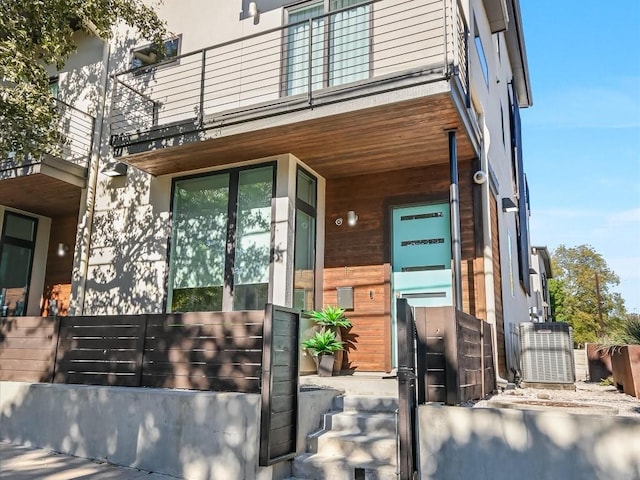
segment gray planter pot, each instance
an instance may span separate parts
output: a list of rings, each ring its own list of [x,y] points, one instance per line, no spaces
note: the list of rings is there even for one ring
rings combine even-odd
[[[318,376],[325,377],[332,376],[333,372],[333,368],[335,359],[334,355],[328,354],[324,354],[322,355],[318,355]]]

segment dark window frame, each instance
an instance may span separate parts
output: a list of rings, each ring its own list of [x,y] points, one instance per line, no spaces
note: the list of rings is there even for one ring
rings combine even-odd
[[[16,212],[9,210],[5,210],[3,218],[2,231],[0,235],[0,261],[1,261],[4,248],[6,244],[30,249],[30,264],[27,279],[26,290],[24,300],[24,307],[23,316],[26,316],[28,305],[29,295],[31,288],[31,283],[33,268],[33,261],[35,256],[35,252],[39,220],[38,218]],[[30,241],[6,235],[6,230],[9,216],[14,216],[29,220],[33,222],[33,240]]]
[[[167,43],[177,41],[177,46],[174,54],[169,56],[161,55],[148,64],[134,65],[135,55],[137,52],[142,53],[146,50],[153,54],[157,55],[157,52],[153,51],[153,43],[148,43],[137,47],[131,48],[129,56],[129,66],[135,75],[146,73],[159,68],[164,68],[168,66],[173,66],[179,63],[180,59],[176,58],[181,55],[182,47],[182,33],[162,40],[166,50]],[[175,61],[164,63],[160,66],[156,65],[176,57]]]
[[[315,308],[316,294],[317,287],[315,279],[317,264],[317,226],[318,222],[317,217],[318,189],[318,180],[317,176],[313,174],[297,163],[296,170],[295,207],[294,226],[297,225],[298,215],[298,210],[308,215],[313,218],[314,224],[313,255],[313,270],[314,274],[313,291],[313,295],[314,303],[313,308]],[[299,176],[300,172],[315,180],[314,189],[314,193],[316,206],[311,205],[298,197],[299,183]],[[294,233],[293,255],[294,263],[294,276],[295,274],[295,269],[297,230]],[[292,301],[296,289],[293,281],[294,289],[292,293]]]
[[[169,311],[168,298],[169,300],[171,260],[173,244],[174,224],[173,219],[176,183],[180,181],[219,175],[229,174],[228,210],[224,265],[222,303],[222,312],[233,312],[233,307],[235,255],[235,234],[237,230],[237,216],[239,181],[240,172],[259,168],[272,167],[272,201],[276,194],[277,162],[269,162],[236,167],[173,178],[171,187],[169,233],[167,243],[167,251],[164,287],[163,310],[168,313],[177,313]],[[273,240],[274,230],[274,223],[273,200],[272,202],[270,237]],[[270,247],[269,266],[270,277],[272,268],[274,253]]]

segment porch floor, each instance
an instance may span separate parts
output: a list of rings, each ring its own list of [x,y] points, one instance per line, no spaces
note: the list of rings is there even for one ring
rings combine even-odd
[[[319,386],[332,388],[343,392],[348,395],[355,395],[364,396],[373,395],[381,397],[398,397],[398,387],[397,378],[393,374],[381,372],[371,372],[361,373],[357,373],[327,377],[320,377],[317,375],[310,375],[300,376],[299,380],[301,387],[308,386]]]

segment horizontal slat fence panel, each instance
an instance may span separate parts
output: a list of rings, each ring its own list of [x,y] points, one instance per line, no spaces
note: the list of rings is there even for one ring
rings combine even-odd
[[[55,358],[55,350],[57,342],[58,319],[49,317],[5,317],[0,319],[0,380],[9,381],[42,382],[50,382],[53,374]]]
[[[148,315],[144,349],[141,385],[148,387],[183,388],[256,393],[260,391],[261,358],[263,345],[263,333],[264,311],[241,311],[239,312],[197,312],[193,313]]]
[[[147,319],[143,316],[136,316],[61,317],[60,331],[54,380],[57,383],[75,383],[96,385],[139,386],[140,377],[141,349]]]
[[[493,367],[491,328],[489,324],[468,314],[456,310],[452,307],[419,307],[414,309],[414,316],[418,337],[417,361],[418,379],[418,399],[420,403],[429,402],[443,402],[449,404],[456,404],[475,399],[481,398],[495,388],[495,375]]]

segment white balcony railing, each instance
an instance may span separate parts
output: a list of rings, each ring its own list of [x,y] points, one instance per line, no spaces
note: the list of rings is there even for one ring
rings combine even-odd
[[[355,96],[365,87],[384,84],[389,90],[403,80],[402,86],[423,82],[436,76],[459,75],[464,89],[466,85],[466,68],[467,34],[464,20],[458,20],[459,10],[456,0],[373,0],[321,15],[311,16],[302,11],[290,13],[288,25],[186,54],[151,67],[141,67],[115,75],[111,114],[111,143],[117,149],[145,139],[159,138],[179,132],[186,133],[263,116],[310,107],[326,100],[337,101]]]

